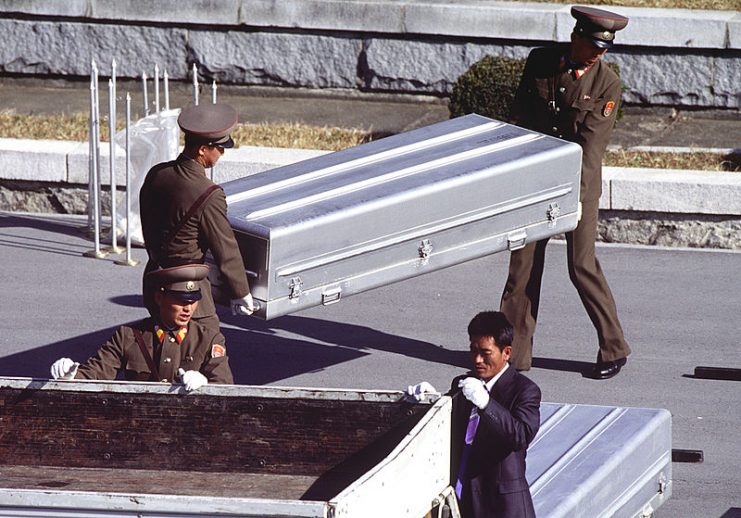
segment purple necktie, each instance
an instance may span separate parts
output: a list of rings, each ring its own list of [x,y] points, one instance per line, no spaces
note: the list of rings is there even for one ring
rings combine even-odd
[[[466,431],[464,446],[461,456],[460,466],[458,476],[455,487],[455,491],[458,498],[461,499],[462,487],[463,482],[466,472],[467,462],[471,451],[473,442],[479,422],[479,415],[475,406],[471,412]]]

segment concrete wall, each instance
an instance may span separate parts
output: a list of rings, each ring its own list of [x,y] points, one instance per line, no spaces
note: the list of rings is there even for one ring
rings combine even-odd
[[[601,218],[598,232],[601,240],[613,242],[735,249],[741,249],[741,174],[724,172],[661,170],[605,167],[603,174],[603,193],[600,200]],[[0,211],[83,213],[87,211],[88,143],[36,141],[0,139]],[[322,155],[327,151],[251,147],[246,146],[227,151],[214,170],[214,180],[220,183]],[[101,172],[104,186],[103,209],[106,214],[110,203],[108,188],[110,181],[107,145],[101,148]],[[124,185],[123,149],[117,151],[117,186]]]
[[[741,174],[724,172],[604,167],[600,208],[604,210],[645,211],[688,214],[741,215]],[[27,181],[46,184],[87,185],[89,143],[76,142],[27,140],[0,138],[0,180]],[[329,151],[243,146],[226,152],[214,169],[214,181],[219,184],[325,154]],[[119,187],[125,184],[125,151],[117,146],[116,157],[116,182]],[[108,145],[101,145],[101,180],[105,186],[110,183],[109,156]],[[0,204],[0,210],[14,210],[14,208]]]
[[[367,91],[400,92],[448,95],[457,76],[486,54],[523,58],[533,46],[568,40],[573,24],[568,5],[472,0],[443,1],[413,0],[160,0],[152,3],[134,0],[3,0],[0,4],[0,28],[5,38],[0,50],[0,74],[82,77],[89,73],[91,59],[96,59],[102,74],[110,74],[111,59],[117,59],[119,76],[136,77],[146,70],[150,77],[156,63],[175,80],[188,80],[193,62],[203,78],[224,83],[297,87],[357,89]],[[632,20],[618,35],[618,44],[605,59],[618,63],[627,88],[624,101],[639,104],[741,109],[741,12],[735,11],[666,10],[614,7]]]

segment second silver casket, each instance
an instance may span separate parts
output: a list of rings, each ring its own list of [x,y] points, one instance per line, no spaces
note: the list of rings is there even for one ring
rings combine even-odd
[[[223,184],[229,208],[229,219],[241,249],[253,296],[260,306],[257,316],[269,319],[314,306],[337,303],[346,296],[498,252],[517,249],[530,242],[574,229],[578,219],[581,149],[578,145],[477,115],[468,115]],[[224,298],[217,275],[211,275],[215,298]]]

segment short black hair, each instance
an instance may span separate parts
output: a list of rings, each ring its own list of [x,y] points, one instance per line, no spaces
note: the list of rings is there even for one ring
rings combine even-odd
[[[470,322],[468,326],[468,333],[469,337],[480,336],[489,336],[493,338],[497,346],[501,351],[507,346],[511,346],[514,335],[514,330],[512,325],[504,314],[498,311],[485,311],[477,314]]]
[[[190,149],[196,149],[202,146],[206,146],[209,144],[209,140],[205,139],[201,136],[196,134],[189,133],[185,133],[184,138],[184,144],[185,148]]]

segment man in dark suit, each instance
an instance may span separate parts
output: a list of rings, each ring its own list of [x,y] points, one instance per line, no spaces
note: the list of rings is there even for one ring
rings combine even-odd
[[[631,351],[624,337],[613,296],[595,254],[599,202],[602,182],[601,168],[603,156],[615,122],[621,91],[620,78],[600,59],[612,45],[616,32],[627,25],[628,18],[605,10],[589,7],[575,6],[570,11],[577,21],[568,47],[536,48],[529,54],[513,106],[513,120],[518,125],[580,144],[583,154],[580,192],[581,218],[575,230],[566,234],[569,275],[597,332],[599,352],[590,376],[597,379],[611,378],[620,371]],[[508,277],[503,293],[500,307],[515,327],[515,336],[511,363],[517,370],[527,370],[531,367],[533,339],[537,318],[547,239],[529,244],[511,254]]]
[[[451,478],[454,482],[463,518],[534,518],[535,514],[528,483],[525,477],[527,449],[539,429],[541,392],[537,385],[508,364],[512,350],[513,328],[502,312],[487,311],[478,314],[469,322],[468,330],[473,371],[454,379],[449,394],[453,399],[451,442]],[[421,401],[425,394],[434,393],[434,389],[427,381],[408,388],[408,395]]]

